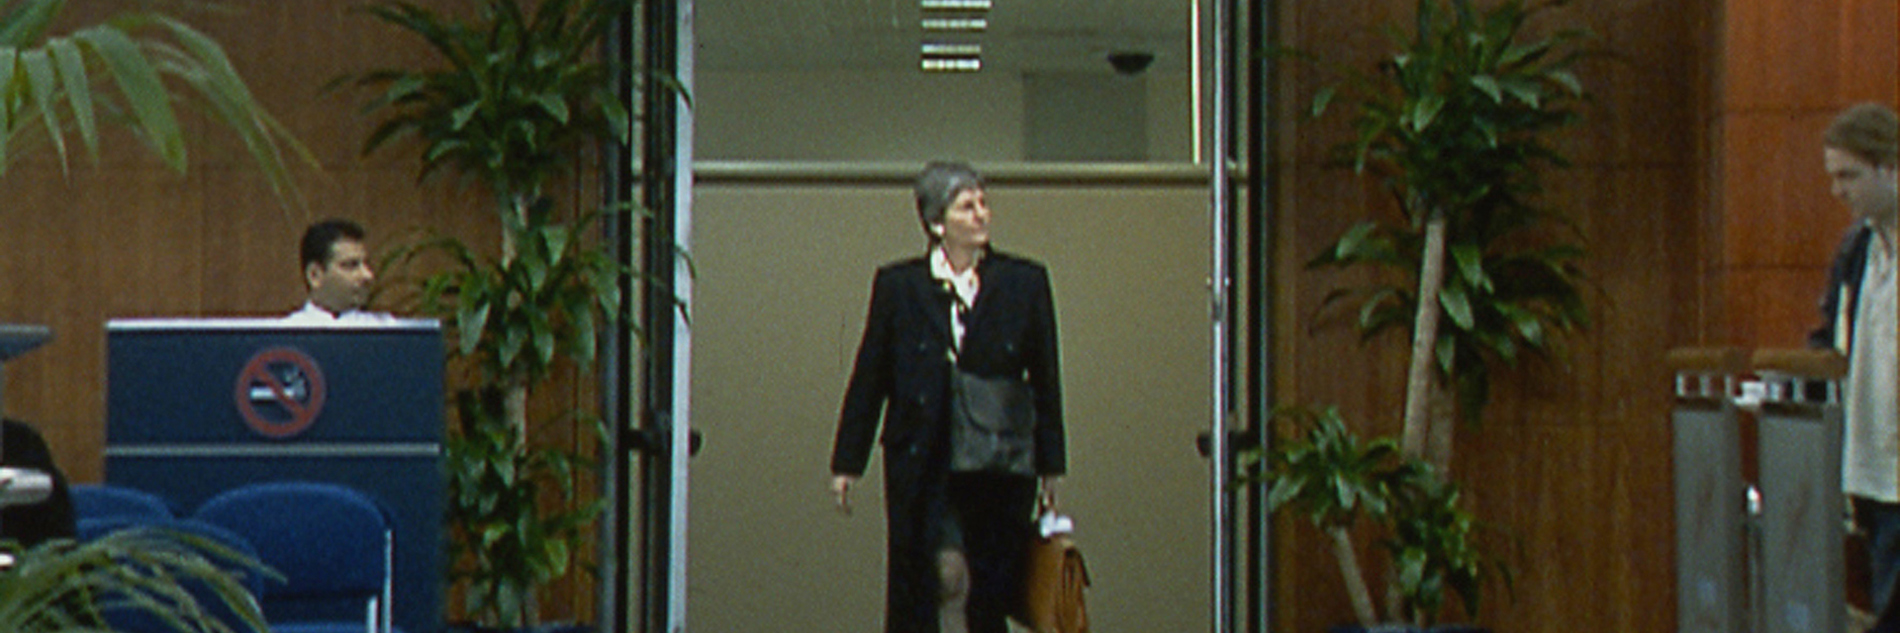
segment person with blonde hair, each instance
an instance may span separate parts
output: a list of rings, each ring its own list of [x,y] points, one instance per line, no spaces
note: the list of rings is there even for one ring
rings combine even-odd
[[[1845,401],[1842,466],[1842,490],[1849,497],[1855,526],[1866,537],[1870,576],[1869,597],[1876,620],[1870,632],[1900,633],[1900,609],[1892,598],[1900,579],[1900,401],[1895,394],[1900,375],[1900,296],[1896,295],[1896,275],[1900,275],[1897,226],[1900,222],[1900,170],[1897,166],[1896,112],[1885,104],[1865,103],[1850,107],[1837,116],[1823,134],[1823,161],[1833,194],[1853,213],[1854,223],[1836,255],[1821,302],[1822,326],[1809,336],[1812,347],[1839,349],[1848,359],[1849,369],[1842,389]]]

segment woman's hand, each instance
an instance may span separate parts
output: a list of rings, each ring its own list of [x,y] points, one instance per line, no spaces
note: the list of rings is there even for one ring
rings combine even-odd
[[[1051,475],[1040,476],[1040,490],[1038,500],[1038,512],[1045,510],[1054,510],[1057,506],[1057,492],[1059,476]]]
[[[835,498],[836,506],[839,512],[848,516],[852,511],[848,496],[851,487],[855,484],[857,477],[844,474],[835,474],[831,482],[831,490]]]

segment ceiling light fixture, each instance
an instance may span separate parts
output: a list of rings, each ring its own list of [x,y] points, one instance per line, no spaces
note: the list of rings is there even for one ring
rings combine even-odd
[[[987,18],[981,17],[945,17],[941,18],[927,17],[921,20],[921,26],[924,31],[951,32],[957,31],[964,32],[978,32],[985,31],[988,25]]]
[[[982,47],[978,40],[988,27],[987,13],[992,9],[992,0],[919,0],[920,24],[925,39],[920,44],[919,68],[925,72],[977,72],[981,70]]]
[[[929,11],[973,11],[986,12],[992,8],[992,0],[920,0],[919,5],[922,10]]]
[[[926,57],[920,60],[920,69],[926,72],[976,72],[981,70],[981,60],[977,58],[938,58]]]
[[[981,57],[981,45],[977,43],[956,43],[926,42],[921,45],[920,52],[927,57]]]

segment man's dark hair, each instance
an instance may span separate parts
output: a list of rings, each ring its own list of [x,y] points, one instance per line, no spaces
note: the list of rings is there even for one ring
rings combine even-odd
[[[309,265],[314,263],[320,266],[328,266],[334,244],[345,240],[361,242],[366,238],[366,231],[359,225],[351,221],[339,219],[328,219],[313,224],[307,228],[302,237],[300,270],[307,269]]]

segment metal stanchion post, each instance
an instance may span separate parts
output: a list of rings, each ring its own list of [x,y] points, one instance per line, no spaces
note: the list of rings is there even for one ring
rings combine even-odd
[[[1748,372],[1748,351],[1737,348],[1675,349],[1666,359],[1675,376],[1672,426],[1677,557],[1676,561],[1678,633],[1736,633],[1748,630],[1749,584],[1747,580],[1746,488],[1742,472],[1739,421],[1734,399],[1739,377]]]
[[[1843,528],[1844,500],[1841,488],[1842,411],[1838,384],[1847,369],[1845,359],[1833,351],[1793,350],[1759,350],[1754,354],[1752,367],[1764,386],[1759,423],[1760,553],[1755,562],[1761,591],[1757,633],[1836,633],[1845,630],[1846,610],[1844,580]]]

